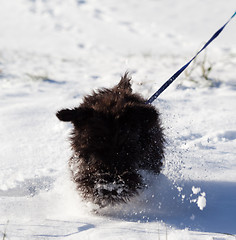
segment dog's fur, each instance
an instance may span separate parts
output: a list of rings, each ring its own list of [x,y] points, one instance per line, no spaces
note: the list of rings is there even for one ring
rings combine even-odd
[[[71,138],[71,145],[74,153],[69,162],[73,180],[76,184],[77,188],[84,199],[89,200],[101,207],[121,202],[125,202],[138,193],[138,189],[142,189],[145,185],[142,177],[139,172],[142,170],[148,170],[156,174],[160,173],[164,156],[164,136],[159,117],[159,111],[150,105],[145,103],[145,99],[137,94],[133,94],[130,82],[127,72],[121,79],[118,85],[110,89],[101,89],[91,95],[85,97],[83,102],[80,106],[73,109],[63,109],[56,114],[61,121],[72,122],[74,127]]]

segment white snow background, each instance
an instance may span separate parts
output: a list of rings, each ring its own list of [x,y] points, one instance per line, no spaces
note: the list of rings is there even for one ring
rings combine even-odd
[[[118,83],[121,75],[127,70],[131,72],[134,91],[148,98],[177,70],[195,54],[220,26],[227,21],[236,9],[235,0],[179,0],[122,0],[118,1],[106,0],[0,0],[0,233],[0,239],[22,239],[27,240],[42,239],[113,239],[155,239],[164,240],[203,239],[216,240],[235,239],[236,229],[236,79],[235,75],[236,63],[236,19],[232,20],[222,33],[197,60],[201,62],[204,55],[212,68],[209,75],[211,86],[201,78],[201,67],[196,65],[190,76],[198,83],[189,80],[184,72],[153,104],[160,110],[167,140],[165,167],[161,175],[157,177],[146,174],[149,188],[126,204],[104,209],[95,214],[92,205],[81,200],[70,181],[67,165],[71,152],[68,140],[71,126],[58,121],[54,114],[61,108],[77,106],[85,95],[100,87],[110,87]]]

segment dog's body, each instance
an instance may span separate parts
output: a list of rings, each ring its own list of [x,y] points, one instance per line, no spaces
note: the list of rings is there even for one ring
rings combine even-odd
[[[69,162],[73,180],[83,198],[91,201],[101,207],[111,204],[128,201],[133,196],[137,194],[139,189],[144,187],[143,177],[139,174],[139,170],[149,170],[159,175],[162,165],[162,160],[164,157],[164,136],[159,117],[158,111],[152,106],[145,103],[145,99],[138,95],[132,93],[130,81],[126,73],[121,79],[119,84],[111,89],[105,89],[99,90],[91,95],[85,97],[83,102],[79,107],[72,109],[63,109],[57,113],[57,117],[62,121],[69,121],[73,123],[74,127],[71,138],[71,144],[74,152]]]

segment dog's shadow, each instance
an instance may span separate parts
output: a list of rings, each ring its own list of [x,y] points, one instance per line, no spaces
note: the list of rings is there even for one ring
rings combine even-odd
[[[219,232],[235,234],[236,230],[235,226],[236,220],[236,183],[229,182],[201,181],[187,181],[185,180],[174,182],[164,175],[162,173],[157,177],[150,175],[146,176],[149,187],[142,192],[141,192],[139,196],[133,199],[128,203],[113,207],[109,207],[101,210],[99,214],[128,221],[149,222],[162,221],[169,225],[182,229],[187,228],[193,230],[198,230],[210,232]]]

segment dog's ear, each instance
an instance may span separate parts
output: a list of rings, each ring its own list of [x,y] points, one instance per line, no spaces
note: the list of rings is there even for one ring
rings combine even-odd
[[[144,127],[149,129],[149,128],[153,127],[156,122],[158,117],[158,113],[154,107],[146,105],[136,105],[132,106],[131,104],[131,106],[127,106],[124,112],[124,117],[131,125],[136,126],[137,124],[141,124]]]
[[[74,109],[63,109],[59,111],[56,114],[57,118],[62,121],[67,122],[71,121],[76,118],[76,110]]]
[[[131,83],[130,84],[131,79],[128,75],[128,72],[127,72],[123,75],[125,76],[122,76],[120,81],[117,86],[118,90],[119,89],[125,90],[131,93],[132,92]]]
[[[79,124],[83,123],[84,120],[86,120],[92,116],[94,111],[92,108],[82,107],[78,107],[80,108],[68,109],[63,109],[57,112],[56,115],[57,116],[59,120],[66,122],[70,122]]]

